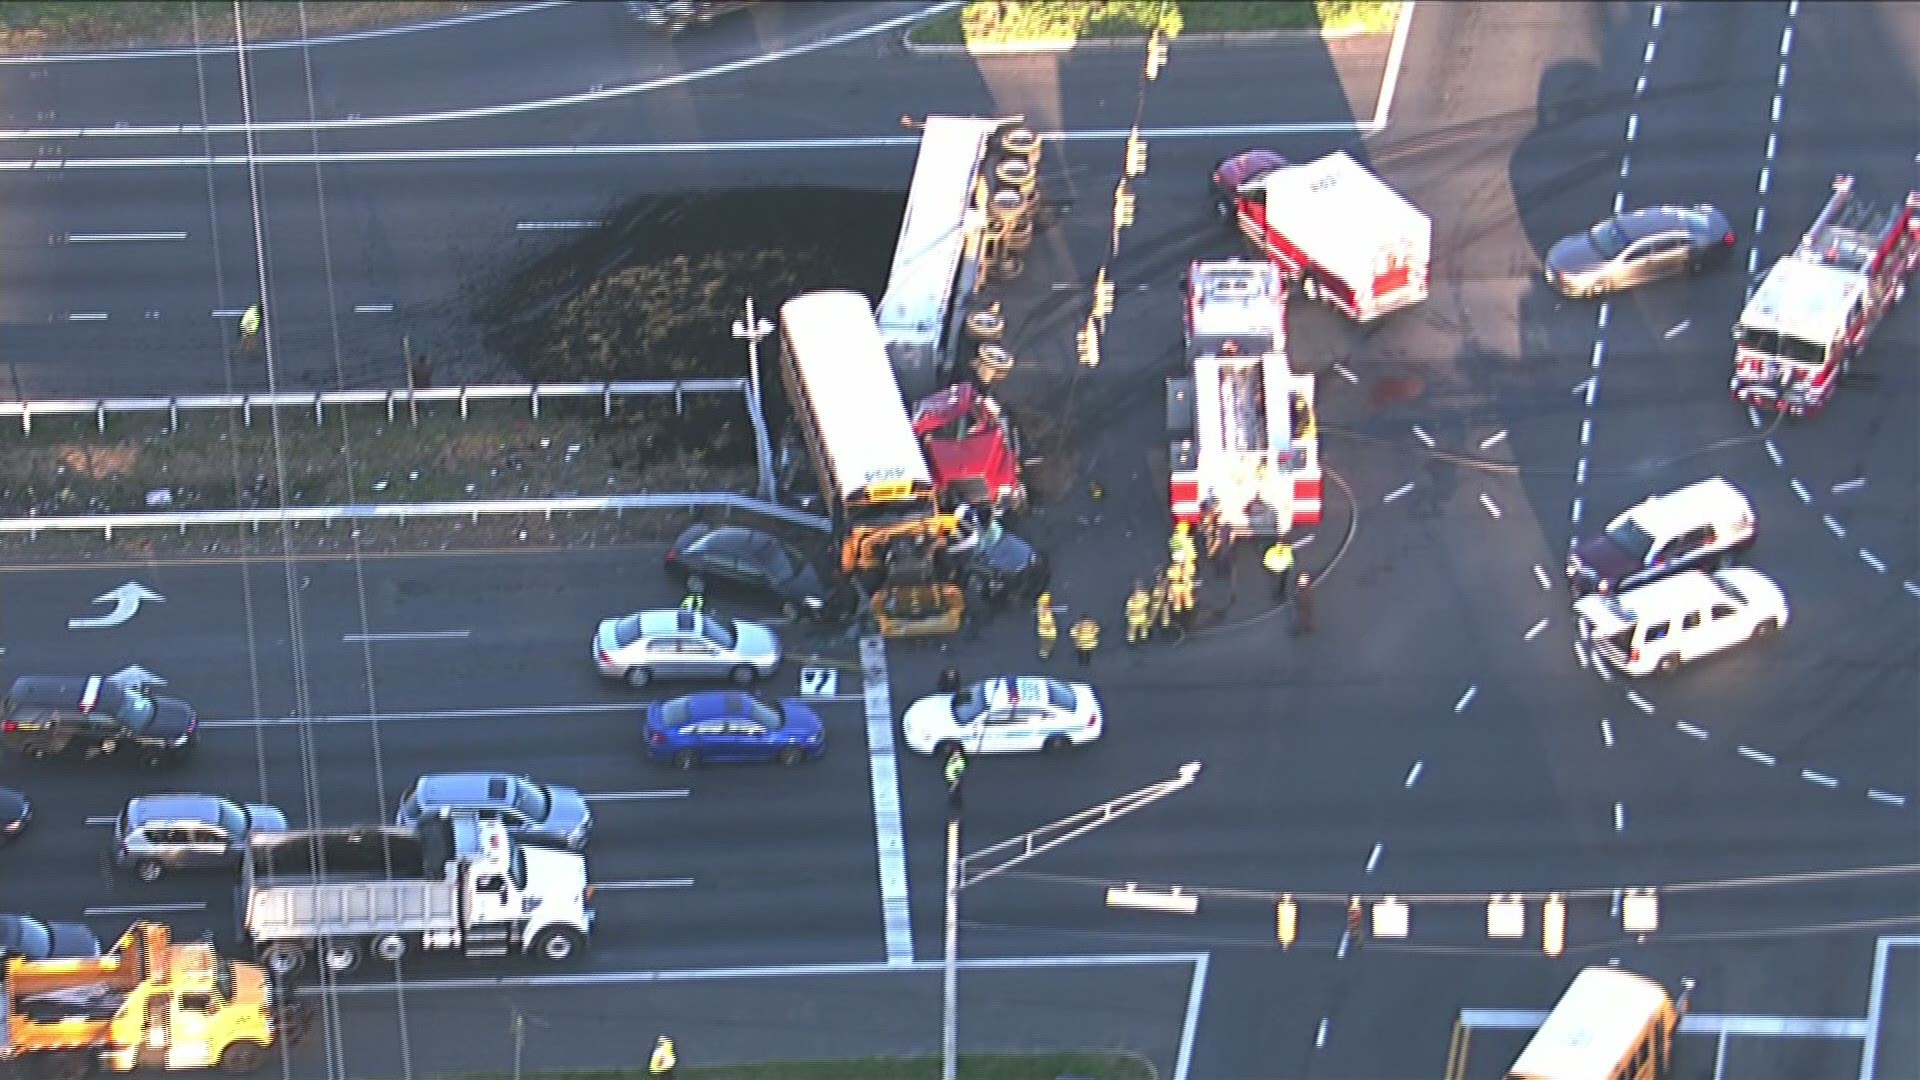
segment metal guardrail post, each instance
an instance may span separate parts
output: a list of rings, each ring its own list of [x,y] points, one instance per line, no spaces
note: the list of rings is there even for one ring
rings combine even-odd
[[[177,398],[169,399],[169,432],[177,432],[179,429],[179,407]]]
[[[105,429],[106,409],[104,401],[96,405],[96,421],[97,433],[104,435]]]
[[[463,385],[460,389],[458,397],[461,415],[463,421],[469,418],[468,388]]]
[[[316,427],[324,426],[323,409],[324,395],[317,392],[314,396],[314,407]]]
[[[604,383],[603,394],[603,419],[610,419],[611,415],[613,397],[612,382]]]
[[[530,388],[529,399],[532,418],[538,419],[540,412],[540,393],[538,385],[536,384]]]

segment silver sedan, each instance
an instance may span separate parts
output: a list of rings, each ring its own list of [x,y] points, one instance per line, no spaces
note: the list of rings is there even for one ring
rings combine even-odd
[[[1561,293],[1572,298],[1586,298],[1667,277],[1696,272],[1729,256],[1737,239],[1725,215],[1710,205],[1689,207],[1660,206],[1635,210],[1608,218],[1581,233],[1561,239],[1547,253],[1544,266],[1546,281]]]
[[[659,609],[601,621],[593,640],[595,666],[604,677],[622,678],[635,687],[645,686],[657,678],[726,678],[741,686],[774,673],[781,661],[781,644],[770,629],[760,624],[683,610]]]

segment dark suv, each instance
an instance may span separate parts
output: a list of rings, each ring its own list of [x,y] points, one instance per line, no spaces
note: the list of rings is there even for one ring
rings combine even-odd
[[[96,675],[85,677],[55,676],[23,676],[16,679],[0,708],[0,746],[25,758],[39,761],[73,749],[88,759],[127,752],[149,767],[183,761],[197,741],[197,714],[184,700],[149,695],[143,688]]]

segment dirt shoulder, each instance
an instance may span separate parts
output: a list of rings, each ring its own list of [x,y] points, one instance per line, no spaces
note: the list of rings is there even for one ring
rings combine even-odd
[[[161,2],[62,0],[55,2],[0,2],[0,55],[31,55],[51,52],[176,46],[233,44],[235,35],[232,5]],[[246,35],[250,42],[285,40],[357,30],[429,22],[464,14],[518,6],[503,2],[358,2],[302,3],[277,0],[250,0],[244,6]],[[305,7],[304,34],[301,9]]]

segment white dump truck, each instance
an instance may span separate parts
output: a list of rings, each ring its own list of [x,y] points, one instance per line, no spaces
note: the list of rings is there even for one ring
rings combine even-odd
[[[397,962],[417,951],[453,953],[475,958],[497,958],[519,953],[555,963],[576,959],[588,945],[592,917],[584,854],[520,844],[503,824],[464,814],[430,817],[412,826],[374,826],[293,831],[254,836],[242,864],[242,930],[264,966],[277,978],[294,978],[314,958],[335,976],[353,971],[368,955],[385,962]]]

